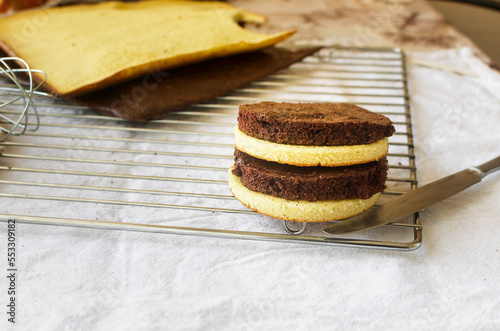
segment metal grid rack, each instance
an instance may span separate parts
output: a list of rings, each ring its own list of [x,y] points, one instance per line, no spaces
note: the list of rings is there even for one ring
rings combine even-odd
[[[0,157],[0,220],[14,219],[23,223],[204,236],[285,242],[403,250],[417,249],[421,243],[422,231],[418,214],[382,227],[356,234],[335,237],[321,231],[328,223],[295,224],[279,221],[248,210],[233,198],[226,184],[227,168],[231,165],[234,146],[233,135],[238,104],[263,101],[320,102],[351,102],[392,118],[397,133],[389,140],[389,176],[386,189],[379,201],[381,203],[416,187],[417,183],[406,67],[404,51],[397,49],[388,49],[328,47],[292,66],[210,102],[196,105],[171,113],[163,119],[145,123],[134,123],[98,114],[89,109],[67,103],[58,99],[43,97],[35,98],[42,124],[38,131],[10,137],[0,144],[6,149]],[[0,110],[4,114],[16,116],[23,106],[13,104]]]

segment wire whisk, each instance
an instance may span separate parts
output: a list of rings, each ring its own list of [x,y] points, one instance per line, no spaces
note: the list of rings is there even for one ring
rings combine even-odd
[[[20,135],[27,131],[36,131],[40,125],[40,121],[36,105],[33,99],[33,96],[53,97],[49,94],[37,90],[45,83],[47,76],[43,71],[35,69],[31,69],[25,61],[16,57],[1,57],[0,62],[0,100],[0,141],[4,141],[9,135]],[[4,111],[9,106],[22,106],[22,111],[18,112]],[[36,85],[33,79],[33,73],[39,74],[44,78]],[[35,120],[33,124],[29,120],[34,117]],[[16,66],[20,64],[20,67]]]

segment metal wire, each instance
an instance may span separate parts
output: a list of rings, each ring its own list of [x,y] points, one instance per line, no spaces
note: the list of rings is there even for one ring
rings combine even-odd
[[[40,124],[36,106],[32,99],[34,95],[41,96],[50,96],[49,94],[37,91],[44,83],[46,79],[46,74],[39,70],[31,69],[25,61],[16,57],[4,57],[0,59],[0,77],[7,80],[8,84],[0,84],[0,118],[4,125],[0,125],[0,133],[1,131],[0,141],[4,141],[9,135],[20,135],[27,131],[36,131]],[[22,110],[14,118],[8,117],[3,109],[19,102],[23,105]],[[33,72],[42,77],[40,84],[34,85]],[[21,84],[19,80],[19,75],[23,75],[27,78],[28,84]],[[35,119],[35,123],[28,122],[31,114]],[[13,68],[12,63],[16,66],[21,65],[21,68]]]
[[[381,228],[380,237],[334,237],[321,231],[323,226],[278,222],[244,208],[231,195],[226,185],[227,169],[231,163],[234,146],[233,129],[239,104],[266,100],[311,102],[332,101],[353,102],[390,117],[397,127],[397,134],[390,138],[388,159],[390,172],[383,198],[389,199],[416,187],[417,181],[405,56],[401,49],[360,49],[333,47],[327,48],[295,65],[210,102],[194,105],[147,124],[129,122],[112,117],[100,115],[84,107],[69,104],[57,99],[47,101],[47,95],[36,91],[39,86],[27,88],[4,106],[0,124],[12,124],[6,117],[23,117],[16,126],[23,131],[37,127],[39,122],[27,119],[27,108],[31,109],[43,119],[38,132],[27,132],[21,137],[10,136],[8,140],[0,143],[0,205],[22,199],[24,210],[10,208],[8,213],[0,214],[0,220],[14,219],[25,223],[161,233],[199,235],[215,237],[386,249],[410,250],[418,248],[421,242],[421,227],[418,213],[409,220],[394,222]],[[162,223],[146,219],[142,225],[127,218],[113,221],[95,221],[91,218],[105,208],[127,208],[138,215],[145,208],[152,214],[162,210],[180,210],[200,212],[201,217],[218,217],[226,223],[222,228],[202,227],[171,225],[168,218]],[[71,206],[92,205],[93,216],[79,215],[80,219],[76,219]],[[66,208],[55,214],[39,206],[38,202],[56,203]],[[247,220],[241,223],[223,216],[228,213]],[[8,82],[4,87],[13,95],[17,85]],[[405,233],[395,237],[390,229],[398,229]]]

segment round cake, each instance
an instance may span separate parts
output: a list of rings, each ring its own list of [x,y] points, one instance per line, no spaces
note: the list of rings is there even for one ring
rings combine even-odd
[[[377,160],[385,156],[388,150],[388,143],[387,138],[394,132],[394,128],[388,118],[351,104],[343,103],[286,103],[262,102],[255,104],[243,105],[239,107],[238,125],[235,131],[235,140],[236,148],[248,154],[261,159],[298,166],[343,166],[366,163]]]
[[[235,162],[231,173],[239,177],[244,186],[250,190],[290,200],[305,200],[309,201],[326,200],[339,200],[359,198],[367,199],[384,189],[387,176],[387,162],[385,158],[370,163],[345,167],[296,167],[258,159],[235,149]]]
[[[286,103],[262,102],[255,104],[243,105],[239,107],[238,125],[235,131],[235,162],[229,171],[229,186],[234,196],[247,207],[263,214],[284,220],[306,222],[319,222],[343,219],[356,215],[372,207],[384,189],[387,176],[387,162],[388,138],[394,131],[391,121],[386,117],[351,104],[315,103]]]

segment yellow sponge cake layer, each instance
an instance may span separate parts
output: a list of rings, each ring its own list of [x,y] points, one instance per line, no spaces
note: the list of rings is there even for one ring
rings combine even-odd
[[[308,222],[323,222],[343,219],[357,215],[370,208],[374,205],[381,193],[377,193],[367,199],[328,200],[318,201],[294,200],[294,201],[276,197],[269,195],[249,190],[241,183],[240,178],[232,174],[232,168],[229,171],[229,186],[234,196],[245,206],[262,214],[272,217],[289,221]]]
[[[388,139],[384,138],[371,144],[346,146],[312,146],[281,144],[255,138],[247,135],[236,127],[235,130],[235,144],[237,149],[259,159],[298,166],[321,166],[328,167],[345,166],[366,163],[378,160],[384,157],[388,151]]]
[[[46,87],[52,93],[62,95],[76,95],[98,89],[155,71],[168,69],[213,58],[265,48],[290,37],[295,31],[291,30],[268,35],[254,33],[239,26],[237,22],[249,22],[264,23],[265,17],[245,11],[224,3],[207,1],[187,1],[160,0],[156,1],[121,2],[113,1],[96,4],[84,4],[29,11],[0,19],[0,45],[9,55],[23,58],[31,67],[45,71],[48,76]]]

